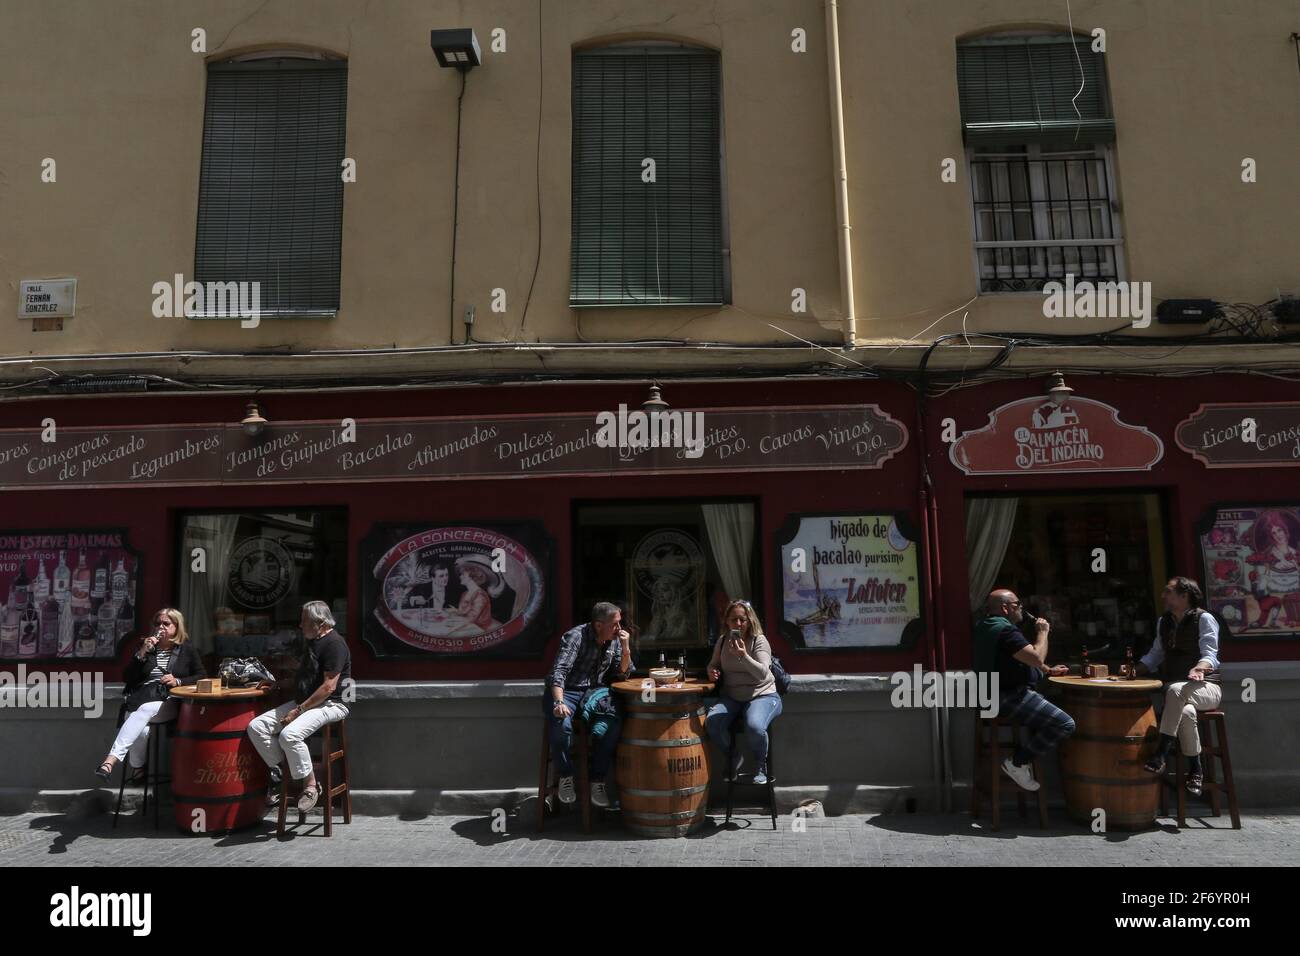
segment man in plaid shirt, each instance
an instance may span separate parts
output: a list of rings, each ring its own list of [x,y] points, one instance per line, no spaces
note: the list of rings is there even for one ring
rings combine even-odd
[[[626,678],[633,669],[628,632],[621,628],[621,609],[613,603],[601,602],[593,606],[591,622],[573,627],[561,636],[559,650],[547,679],[546,695],[543,704],[550,726],[550,745],[559,781],[559,799],[571,805],[576,799],[571,752],[574,716],[581,716],[582,705],[589,692]],[[615,714],[593,722],[592,733],[595,742],[591,771],[591,802],[603,808],[610,805],[605,783],[619,737],[620,721]],[[598,733],[597,723],[603,723],[603,733]]]

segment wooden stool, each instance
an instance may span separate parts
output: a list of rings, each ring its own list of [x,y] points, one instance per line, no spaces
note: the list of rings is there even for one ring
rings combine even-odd
[[[343,823],[348,824],[352,823],[352,811],[350,795],[350,778],[347,756],[346,719],[325,724],[322,730],[322,751],[321,755],[323,782],[318,778],[317,783],[321,788],[321,798],[325,800],[324,813],[324,829],[326,838],[332,836],[333,801],[337,796],[342,798]],[[280,796],[277,821],[277,834],[283,837],[286,822],[290,775],[287,763],[282,762],[280,766],[281,773]],[[335,783],[333,764],[337,761],[342,763],[341,783]],[[338,750],[333,749],[333,733],[336,725],[338,729]],[[298,825],[305,823],[306,813],[298,811]]]
[[[768,726],[768,749],[766,771],[767,782],[765,786],[767,794],[767,811],[770,813],[773,831],[777,829],[777,814],[775,796],[775,782],[773,758],[773,738],[772,725]],[[730,731],[730,747],[726,758],[728,762],[726,769],[727,790],[726,799],[726,817],[723,824],[729,823],[733,808],[733,789],[735,781],[734,773],[737,733],[734,723]]]
[[[171,783],[171,773],[164,771],[161,759],[161,731],[166,730],[169,742],[177,720],[173,719],[149,725],[150,731],[146,747],[146,761],[144,766],[143,797],[140,814],[142,818],[147,814],[151,785],[154,791],[154,821],[155,829],[159,829],[159,785]],[[116,827],[123,800],[125,786],[128,776],[129,758],[121,761],[122,773],[116,805],[114,810],[112,828]]]
[[[1209,795],[1213,817],[1221,816],[1220,793],[1226,795],[1233,829],[1241,829],[1241,823],[1227,740],[1225,714],[1220,710],[1198,711],[1197,721],[1202,750],[1203,772],[1203,791]],[[1186,827],[1186,764],[1180,746],[1175,746],[1174,771],[1172,775],[1167,772],[1163,774],[1160,797],[1160,814],[1167,815],[1166,786],[1172,786],[1176,793],[1178,827]],[[1214,758],[1221,762],[1224,780],[1220,782],[1215,779]]]
[[[588,780],[589,731],[586,721],[575,713],[572,718],[576,733],[577,795],[581,810],[583,831],[591,832],[591,814],[590,791]],[[558,774],[555,786],[549,785],[548,777],[551,766],[550,735],[550,718],[544,718],[543,723],[536,829],[539,833],[543,830],[546,811],[546,800],[552,796],[558,797]]]
[[[980,770],[982,762],[987,760],[990,768],[989,779],[991,803],[991,828],[995,831],[1000,829],[1003,745],[1009,748],[1005,756],[1010,756],[1022,738],[1023,728],[1019,720],[1008,720],[1000,716],[986,718],[976,714],[973,772],[971,787],[971,816],[975,819],[979,818],[980,795]],[[1038,759],[1034,758],[1030,763],[1034,778],[1040,785],[1036,793],[1040,827],[1047,828],[1047,812],[1046,793],[1040,776]],[[1018,810],[1020,817],[1027,817],[1026,792],[1007,777],[1006,784],[1016,791]],[[1011,740],[1006,742],[1000,738],[1003,727],[1011,730]]]

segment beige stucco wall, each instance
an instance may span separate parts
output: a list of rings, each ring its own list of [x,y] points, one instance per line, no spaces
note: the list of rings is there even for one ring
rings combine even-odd
[[[104,2],[100,0],[9,0],[0,6],[0,196],[0,355],[55,355],[179,349],[231,350],[435,346],[448,341],[452,185],[458,73],[438,68],[427,40],[430,27],[472,26],[487,62],[469,75],[464,102],[455,314],[475,303],[477,339],[555,342],[649,338],[760,342],[789,341],[766,322],[819,342],[840,342],[840,303],[823,4],[817,0],[542,0],[541,167],[535,172],[539,107],[537,8],[514,0],[347,0]],[[1291,0],[1079,0],[1072,5],[1076,29],[1106,28],[1129,279],[1152,281],[1154,294],[1259,302],[1300,285],[1300,72],[1288,34],[1300,26],[1300,4]],[[725,309],[572,310],[568,306],[570,51],[579,43],[642,36],[682,39],[721,49],[734,305]],[[259,326],[152,318],[152,283],[192,272],[206,59],[189,48],[194,27],[207,29],[209,59],[264,46],[315,46],[350,58],[347,151],[358,163],[358,181],[345,187],[342,306],[335,320],[266,320]],[[969,189],[962,160],[955,68],[956,38],[1000,25],[1064,27],[1065,5],[1031,0],[841,0],[840,15],[859,332],[865,340],[904,340],[975,296]],[[35,332],[15,315],[21,278],[77,276],[78,311],[61,332]],[[1114,323],[1042,319],[1039,296],[983,296],[969,306],[968,328],[1088,332]],[[519,329],[538,244],[536,176],[541,179],[541,265],[524,329]],[[1258,161],[1259,182],[1242,184],[1239,164],[1247,155]],[[790,314],[792,288],[808,291],[809,316]],[[940,182],[943,158],[959,159],[959,182]],[[42,158],[57,159],[58,182],[40,182]],[[790,32],[807,30],[809,53],[791,53]],[[491,289],[506,289],[508,312],[490,312]],[[506,29],[507,53],[488,51],[496,27]],[[961,309],[926,335],[961,328]]]

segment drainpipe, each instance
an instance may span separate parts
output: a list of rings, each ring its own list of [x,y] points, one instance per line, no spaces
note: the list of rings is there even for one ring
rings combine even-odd
[[[917,441],[922,472],[919,499],[922,515],[922,530],[927,553],[926,570],[932,641],[931,645],[932,669],[947,687],[945,676],[948,669],[945,624],[942,597],[944,590],[939,510],[937,496],[929,467],[929,447],[926,427],[928,411],[926,396],[925,362],[923,359],[917,392],[916,411]],[[946,694],[940,694],[940,707],[932,709],[932,730],[936,746],[932,755],[940,811],[945,813],[951,812],[953,782],[951,732],[951,717]]]
[[[829,51],[828,64],[831,105],[832,135],[837,193],[837,216],[840,269],[841,300],[844,311],[843,324],[844,348],[850,350],[855,347],[856,331],[849,210],[848,176],[844,138],[844,122],[837,9],[837,0],[825,0],[826,24]]]

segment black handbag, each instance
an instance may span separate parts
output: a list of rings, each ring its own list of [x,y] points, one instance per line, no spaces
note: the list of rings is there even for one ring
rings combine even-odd
[[[256,658],[234,658],[222,660],[218,670],[223,686],[242,687],[264,683],[275,683],[275,679],[269,670]]]
[[[169,689],[159,681],[152,681],[139,686],[124,697],[124,704],[126,711],[131,712],[136,710],[144,704],[164,700],[169,696]]]
[[[770,663],[770,667],[775,683],[777,691],[779,696],[783,696],[788,692],[792,681],[791,677],[781,664],[778,658],[772,656]]]

